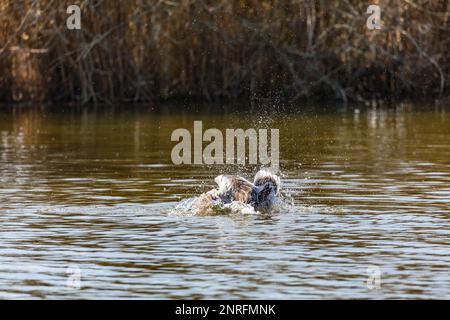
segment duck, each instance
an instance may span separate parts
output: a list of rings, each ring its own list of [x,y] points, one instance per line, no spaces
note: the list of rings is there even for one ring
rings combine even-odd
[[[250,205],[256,212],[269,211],[273,206],[280,192],[281,182],[280,178],[276,175],[267,170],[261,170],[255,175],[253,183],[240,176],[234,175],[219,175],[214,180],[217,185],[217,187],[199,196],[193,205],[194,211],[196,215],[212,215],[225,205],[234,202],[246,205]]]

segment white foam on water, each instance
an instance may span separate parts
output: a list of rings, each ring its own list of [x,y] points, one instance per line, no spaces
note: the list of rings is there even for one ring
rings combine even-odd
[[[256,211],[250,204],[246,204],[236,201],[230,203],[224,204],[219,201],[212,203],[212,209],[213,213],[209,215],[218,215],[241,214],[262,214],[260,213],[269,214],[276,213],[291,212],[296,207],[290,199],[285,199],[282,194],[280,197],[276,199],[271,209],[264,212]],[[194,197],[183,200],[178,204],[173,209],[169,211],[169,215],[196,216],[197,214],[195,207],[195,204],[199,197]]]

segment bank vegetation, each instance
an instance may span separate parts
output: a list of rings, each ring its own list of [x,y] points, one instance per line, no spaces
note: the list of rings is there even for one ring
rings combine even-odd
[[[118,1],[96,0],[63,1],[59,0],[0,0],[0,101],[42,101],[91,103],[144,102],[171,99],[196,99],[205,100],[228,99],[269,99],[293,101],[318,98],[348,101],[364,101],[368,99],[417,98],[440,98],[450,95],[450,0],[378,0],[368,1],[346,0],[337,1],[323,0],[125,0]],[[381,6],[382,30],[369,30],[366,26],[368,2]],[[68,30],[66,26],[67,6],[77,3],[81,8],[81,30]]]

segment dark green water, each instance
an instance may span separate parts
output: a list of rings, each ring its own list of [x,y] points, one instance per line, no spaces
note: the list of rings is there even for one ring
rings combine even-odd
[[[121,111],[89,108],[84,110],[67,109],[56,112],[37,109],[4,109],[0,115],[0,298],[258,298],[262,299],[341,298],[450,298],[450,110],[404,106],[389,110],[279,112],[254,110],[226,112],[165,107],[159,111],[131,108]],[[192,129],[194,120],[202,120],[205,128],[278,128],[280,132],[280,158],[284,193],[294,204],[288,209],[270,216],[244,215],[204,217],[180,216],[169,214],[179,201],[196,195],[212,187],[214,177],[222,173],[239,173],[250,178],[259,169],[254,166],[174,166],[169,155],[175,143],[170,140],[171,132],[178,128]],[[381,280],[380,288],[371,290],[367,285],[367,267],[378,268]],[[79,270],[80,288],[73,287],[70,281]]]

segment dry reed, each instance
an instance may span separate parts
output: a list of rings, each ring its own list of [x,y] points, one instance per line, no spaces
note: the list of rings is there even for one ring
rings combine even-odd
[[[373,31],[366,29],[368,1],[292,0],[127,0],[116,1],[0,0],[0,101],[14,100],[19,101],[39,100],[93,102],[132,102],[185,98],[213,99],[217,98],[236,99],[284,99],[325,98],[360,101],[370,98],[423,97],[438,97],[450,93],[450,4],[448,0],[373,0],[382,7],[383,30]],[[66,30],[66,9],[71,4],[78,4],[82,9],[82,31]]]

